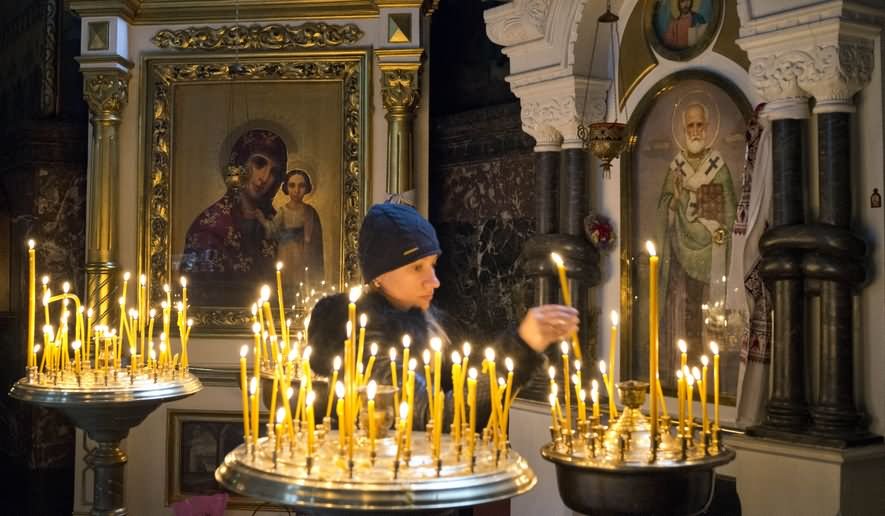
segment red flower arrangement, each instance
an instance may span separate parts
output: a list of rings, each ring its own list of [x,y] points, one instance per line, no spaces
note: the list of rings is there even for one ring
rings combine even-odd
[[[614,248],[616,240],[616,235],[611,220],[604,216],[599,214],[591,213],[584,220],[584,230],[587,238],[599,251],[608,251]]]

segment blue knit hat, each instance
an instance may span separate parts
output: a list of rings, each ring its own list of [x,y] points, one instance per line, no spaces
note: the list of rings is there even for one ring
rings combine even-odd
[[[382,274],[391,271],[427,256],[441,254],[441,250],[434,227],[412,207],[402,204],[383,203],[374,205],[370,208],[364,219],[360,230],[358,246],[360,264],[365,281],[370,282]]]

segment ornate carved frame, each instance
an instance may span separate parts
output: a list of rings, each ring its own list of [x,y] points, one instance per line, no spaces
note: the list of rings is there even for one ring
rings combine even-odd
[[[638,344],[633,337],[634,317],[634,283],[637,267],[636,256],[642,251],[633,247],[633,208],[632,203],[633,189],[642,187],[632,180],[636,166],[634,156],[639,146],[638,133],[647,116],[656,103],[660,95],[670,90],[679,83],[688,80],[702,80],[711,83],[726,92],[739,108],[746,121],[752,116],[752,107],[743,92],[727,79],[709,72],[700,70],[685,70],[673,74],[664,78],[652,86],[644,95],[634,110],[628,122],[626,144],[620,159],[620,298],[621,323],[620,366],[628,378],[638,377],[639,361],[643,360],[647,361],[646,354],[638,352]],[[721,395],[722,404],[733,405],[737,402],[735,396]],[[675,396],[675,390],[663,389],[667,395]]]
[[[173,131],[174,103],[176,86],[187,83],[237,81],[257,82],[306,81],[338,82],[343,91],[342,109],[342,236],[339,283],[360,281],[356,254],[358,231],[365,206],[369,184],[367,146],[371,78],[368,53],[360,50],[342,51],[335,52],[255,54],[239,54],[239,67],[233,55],[150,56],[143,63],[145,125],[143,191],[140,208],[139,247],[139,270],[148,276],[151,295],[155,298],[162,296],[162,285],[173,280],[171,241],[173,209],[172,174],[172,158],[175,147]],[[246,334],[250,326],[250,313],[247,307],[213,306],[192,306],[189,311],[200,335],[225,335]]]

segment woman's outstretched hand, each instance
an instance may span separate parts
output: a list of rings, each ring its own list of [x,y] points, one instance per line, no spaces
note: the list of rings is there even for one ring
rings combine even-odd
[[[577,310],[571,307],[562,305],[542,305],[530,309],[520,324],[518,330],[519,336],[533,349],[538,352],[542,352],[553,342],[565,339],[578,327],[579,320]]]

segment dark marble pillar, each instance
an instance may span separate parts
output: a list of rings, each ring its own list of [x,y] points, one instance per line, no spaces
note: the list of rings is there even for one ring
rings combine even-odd
[[[772,126],[773,172],[773,227],[763,235],[760,244],[763,260],[761,270],[767,285],[773,294],[774,327],[772,391],[767,408],[765,423],[752,429],[751,433],[791,432],[800,431],[808,424],[805,381],[804,286],[801,270],[801,253],[794,241],[795,231],[801,231],[804,220],[804,164],[803,155],[805,122],[801,119],[773,119]]]
[[[558,217],[558,198],[559,192],[558,181],[560,166],[560,151],[536,151],[535,156],[536,194],[535,204],[536,228],[536,235],[544,235],[556,233],[559,224]],[[535,293],[534,300],[535,304],[541,304],[553,302],[556,298],[555,284],[552,278],[544,274],[540,274],[535,277]]]
[[[818,382],[819,395],[812,409],[812,433],[827,439],[826,444],[842,447],[880,440],[879,436],[872,436],[865,428],[862,415],[855,405],[853,363],[853,289],[865,279],[865,243],[851,232],[849,226],[852,211],[851,194],[851,177],[852,173],[850,148],[851,104],[844,104],[845,111],[829,111],[818,113],[818,154],[820,199],[819,226],[814,252],[806,258],[805,273],[820,282],[821,311],[820,316],[820,362]]]
[[[560,232],[568,235],[579,236],[583,234],[583,220],[587,213],[587,198],[585,186],[585,175],[587,164],[587,151],[582,148],[570,148],[562,150],[563,164],[565,175],[565,181],[562,199],[565,205],[566,211],[565,220],[562,221]]]

